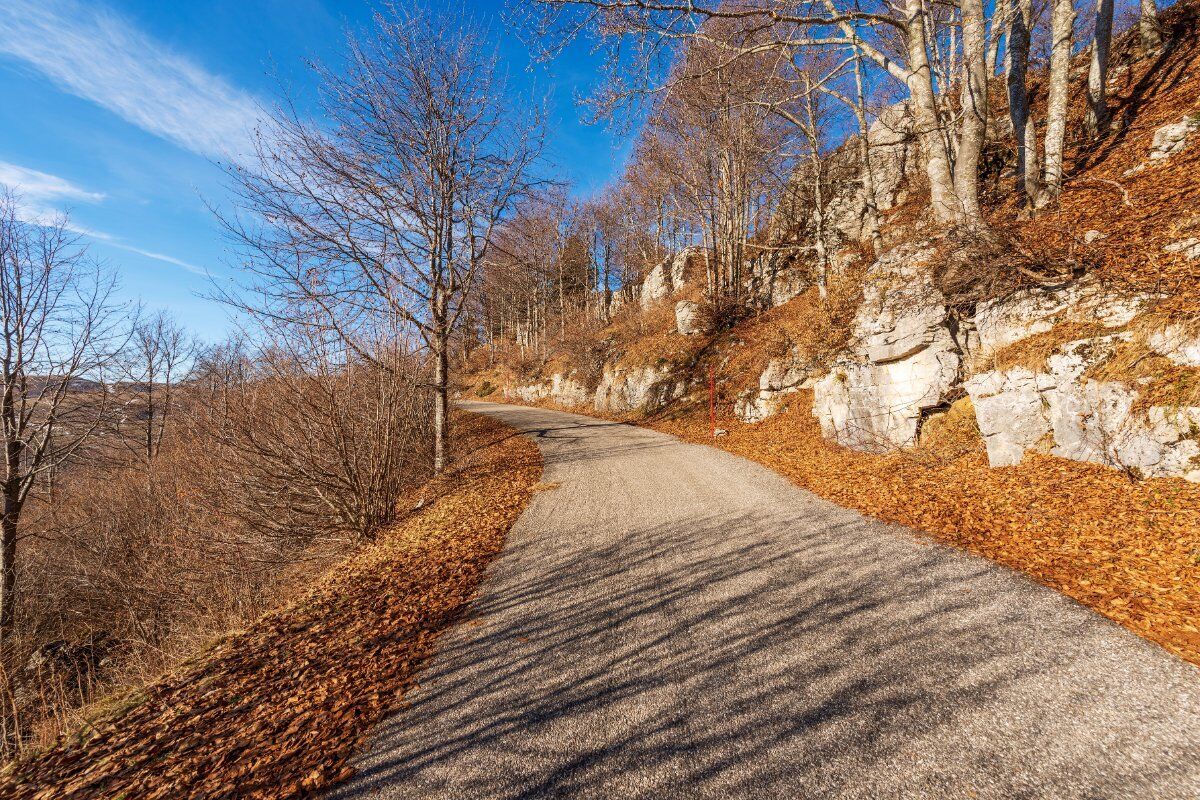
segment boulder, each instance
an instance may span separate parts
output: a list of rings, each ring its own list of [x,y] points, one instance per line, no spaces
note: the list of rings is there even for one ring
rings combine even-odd
[[[1163,251],[1170,253],[1179,253],[1189,260],[1194,260],[1200,258],[1200,238],[1191,237],[1186,239],[1176,241],[1164,246]]]
[[[814,382],[806,369],[791,356],[783,358],[771,359],[759,379],[758,390],[745,392],[736,400],[734,408],[735,414],[745,423],[757,423],[775,414],[779,411],[788,395],[803,389],[812,387]]]
[[[1018,290],[1008,297],[979,303],[974,318],[974,325],[979,337],[979,355],[985,357],[993,355],[1002,348],[1030,336],[1048,331],[1063,322],[1098,323],[1106,327],[1118,327],[1126,325],[1154,299],[1149,295],[1120,292],[1093,279],[1086,278],[1054,286]]]
[[[1155,406],[1142,410],[1137,407],[1138,390],[1121,382],[1092,380],[1086,376],[1088,370],[1110,358],[1118,344],[1131,338],[1125,333],[1069,342],[1048,358],[1046,368],[1038,373],[1024,368],[983,373],[964,382],[975,408],[977,422],[985,441],[991,466],[1016,465],[1029,450],[1044,449],[1058,457],[1127,469],[1146,477],[1179,477],[1200,482],[1200,408]]]
[[[704,333],[707,329],[707,321],[704,307],[699,303],[692,301],[685,300],[676,303],[675,310],[676,328],[679,333],[686,336]]]
[[[1159,128],[1154,135],[1150,152],[1148,157],[1150,161],[1161,161],[1181,151],[1187,147],[1191,138],[1200,127],[1200,116],[1189,115],[1177,122]]]
[[[968,338],[948,308],[943,296],[934,286],[924,263],[934,254],[929,246],[909,245],[890,251],[868,270],[864,298],[853,323],[853,348],[830,373],[814,384],[814,413],[818,418],[825,436],[851,448],[876,451],[915,444],[923,414],[948,404],[958,386]]]

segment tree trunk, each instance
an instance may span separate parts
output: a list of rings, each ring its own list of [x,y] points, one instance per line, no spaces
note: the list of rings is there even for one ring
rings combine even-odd
[[[962,48],[963,86],[962,95],[963,115],[960,138],[954,172],[954,188],[968,222],[978,223],[982,217],[978,201],[979,163],[986,134],[987,110],[987,79],[985,49],[985,22],[983,0],[963,0],[960,4],[962,21]]]
[[[1089,138],[1097,138],[1106,130],[1109,120],[1106,97],[1106,89],[1114,6],[1113,0],[1096,0],[1095,36],[1092,47],[1088,79],[1088,106],[1085,121],[1085,132]]]
[[[1030,207],[1036,207],[1042,194],[1038,146],[1036,135],[1036,125],[1032,116],[1027,114],[1023,134],[1025,161],[1024,190]]]
[[[932,207],[936,220],[945,224],[962,221],[963,207],[955,192],[949,159],[932,83],[931,68],[926,47],[926,13],[923,0],[907,0],[906,13],[908,29],[907,34],[908,70],[905,79],[912,101],[914,119],[921,144],[930,187]]]
[[[1142,14],[1138,19],[1138,35],[1142,41],[1142,51],[1146,53],[1153,53],[1162,43],[1162,27],[1158,21],[1158,5],[1152,0],[1142,0]]]
[[[1051,25],[1052,46],[1049,73],[1047,124],[1045,139],[1045,172],[1044,189],[1039,198],[1040,205],[1056,200],[1061,193],[1063,176],[1063,158],[1069,90],[1071,53],[1073,44],[1073,28],[1076,16],[1073,0],[1054,0]]]
[[[1015,184],[1018,192],[1026,191],[1029,183],[1030,160],[1027,152],[1032,142],[1026,137],[1029,114],[1029,100],[1027,82],[1027,74],[1031,34],[1032,0],[1016,0],[1011,17],[1005,60],[1006,84],[1011,125],[1016,147],[1016,163]],[[1026,193],[1026,203],[1032,203],[1034,198]]]
[[[999,60],[1000,40],[1008,36],[1009,17],[1011,13],[1011,0],[997,0],[993,17],[993,21],[986,59],[988,77],[995,74],[996,68]]]
[[[859,129],[859,139],[858,143],[860,167],[860,184],[864,205],[864,226],[876,256],[882,252],[881,219],[876,197],[877,191],[872,168],[870,154],[869,128],[863,79],[862,60],[861,52],[856,46],[854,62],[854,70],[856,91],[855,102],[853,109]]]
[[[445,331],[438,331],[434,337],[435,346],[434,403],[434,459],[433,468],[435,474],[441,474],[444,470],[447,462],[449,431],[448,401],[449,397],[448,376],[448,338]]]
[[[17,519],[15,512],[4,514],[0,521],[0,643],[6,644],[15,622],[16,598]],[[6,496],[5,503],[6,512],[14,503]],[[6,487],[5,494],[10,493]]]

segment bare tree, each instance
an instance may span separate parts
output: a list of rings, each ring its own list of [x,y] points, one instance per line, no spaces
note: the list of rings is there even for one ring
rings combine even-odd
[[[532,27],[552,55],[566,41],[586,30],[613,43],[613,74],[634,72],[641,78],[613,80],[597,100],[600,108],[611,108],[633,97],[666,92],[675,85],[654,66],[664,57],[672,56],[680,42],[703,41],[721,53],[710,70],[726,69],[739,59],[753,57],[773,48],[857,47],[879,70],[903,84],[908,91],[936,219],[944,223],[981,223],[978,204],[979,157],[985,133],[987,60],[983,3],[962,6],[963,46],[948,42],[948,60],[935,64],[930,51],[939,47],[938,22],[925,0],[906,0],[902,6],[879,4],[861,8],[858,4],[829,0],[813,3],[787,2],[769,5],[688,2],[682,5],[665,0],[642,0],[632,4],[617,0],[540,0],[541,15],[533,11]],[[947,75],[961,74],[966,112],[961,125],[956,123],[956,110],[938,97],[950,87],[935,80],[935,66],[954,65]],[[755,35],[728,40],[712,22],[732,20]],[[626,37],[636,38],[637,45],[628,52],[618,45]]]
[[[1016,191],[1024,194],[1026,203],[1032,204],[1037,200],[1038,171],[1036,163],[1037,147],[1034,127],[1030,113],[1027,79],[1033,20],[1032,0],[1013,0],[1008,29],[1008,38],[1005,56],[1006,83],[1009,106],[1009,114],[1017,150],[1016,171]]]
[[[176,385],[196,354],[196,342],[163,311],[135,324],[130,342],[122,361],[123,380],[130,382],[128,388],[134,395],[125,405],[125,416],[117,426],[131,429],[134,434],[120,438],[123,444],[135,452],[151,469],[161,447],[168,421],[174,409]]]
[[[542,149],[541,117],[508,93],[484,31],[460,16],[413,11],[395,16],[376,15],[375,32],[365,39],[351,39],[346,74],[321,71],[328,129],[302,121],[290,106],[275,116],[273,129],[259,138],[254,168],[233,172],[242,207],[258,224],[227,220],[236,240],[245,245],[260,302],[257,313],[335,331],[359,358],[379,360],[368,344],[378,340],[370,332],[406,325],[422,337],[430,360],[435,399],[433,464],[439,473],[447,462],[450,336],[460,319],[497,223],[531,185],[531,170]]]
[[[121,310],[110,302],[114,283],[98,264],[89,261],[64,219],[43,224],[23,220],[16,197],[0,198],[0,390],[0,421],[4,450],[4,477],[0,487],[4,509],[0,521],[0,639],[11,633],[15,619],[18,545],[22,535],[22,515],[31,491],[41,475],[56,469],[78,454],[101,423],[111,402],[103,377],[122,343],[119,328]]]
[[[208,418],[194,417],[199,440],[215,444],[213,477],[226,513],[240,521],[247,532],[274,540],[282,555],[309,547],[314,541],[367,540],[397,517],[397,497],[429,476],[432,422],[429,416],[428,389],[420,387],[420,367],[412,353],[394,348],[394,336],[374,347],[371,361],[355,358],[337,335],[308,326],[279,323],[271,327],[258,347],[248,352],[236,346],[203,361],[196,382],[201,386],[211,381],[233,402],[210,405]]]

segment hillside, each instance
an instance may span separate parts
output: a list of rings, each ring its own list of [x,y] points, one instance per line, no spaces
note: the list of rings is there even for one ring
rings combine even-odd
[[[986,173],[988,231],[942,233],[921,210],[926,200],[902,122],[873,128],[877,188],[886,217],[880,256],[860,242],[852,187],[829,220],[843,242],[823,298],[802,257],[766,277],[756,273],[746,284],[754,309],[729,315],[701,300],[705,255],[696,249],[673,254],[616,293],[610,320],[587,340],[560,338],[539,359],[493,348],[488,365],[478,351],[462,376],[464,394],[573,409],[633,421],[721,447],[764,463],[825,498],[936,536],[1025,572],[1196,663],[1200,655],[1200,210],[1200,5],[1184,1],[1162,15],[1167,44],[1156,53],[1143,54],[1133,31],[1116,41],[1110,82],[1113,129],[1096,143],[1070,142],[1062,202],[1035,216],[1019,209],[1006,172],[1013,145],[1002,137],[989,146],[996,157]],[[1076,58],[1071,120],[1082,120],[1086,59]],[[711,438],[710,399],[721,436]],[[1035,76],[1034,107],[1045,102]]]

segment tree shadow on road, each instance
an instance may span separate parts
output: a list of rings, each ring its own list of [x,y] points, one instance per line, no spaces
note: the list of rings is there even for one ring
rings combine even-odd
[[[1112,651],[1113,626],[1062,597],[983,561],[957,554],[846,512],[819,523],[766,509],[760,514],[726,515],[586,537],[513,542],[496,564],[470,620],[447,638],[406,709],[383,726],[358,775],[335,796],[415,797],[823,797],[962,796],[962,787],[975,785],[980,796],[1046,796],[1054,763],[1065,795],[1082,769],[1099,796],[1121,796],[1185,755],[1151,750],[1117,731],[1103,740],[1078,736],[1121,702],[1119,685],[1110,699],[1079,698],[1073,672],[1129,655]],[[1113,753],[1137,754],[1138,771],[1128,776]],[[1150,646],[1127,636],[1131,653]],[[763,529],[791,531],[784,537],[764,537]],[[1007,775],[999,785],[978,776]]]

